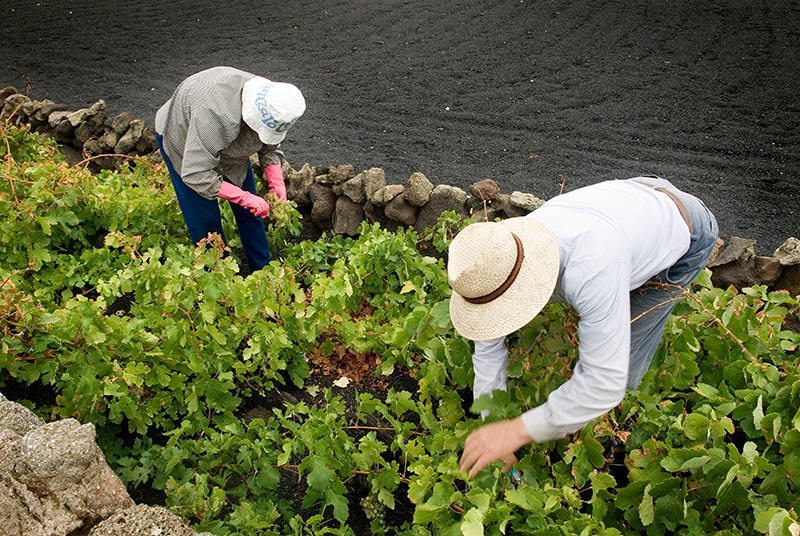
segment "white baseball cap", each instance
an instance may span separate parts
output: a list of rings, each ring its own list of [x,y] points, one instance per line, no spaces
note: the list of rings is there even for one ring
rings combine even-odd
[[[242,92],[242,117],[246,124],[252,129],[257,132],[262,143],[276,145],[284,139],[286,132],[304,112],[306,107],[304,97],[297,87],[288,83],[274,82],[262,77],[254,77],[244,84]]]

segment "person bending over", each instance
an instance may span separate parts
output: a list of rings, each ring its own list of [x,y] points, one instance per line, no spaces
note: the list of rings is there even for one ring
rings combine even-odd
[[[529,443],[559,439],[577,430],[618,405],[628,389],[637,389],[657,349],[667,319],[682,288],[686,289],[703,269],[715,245],[719,228],[713,215],[700,200],[657,177],[647,176],[603,182],[555,197],[527,216],[469,225],[454,238],[449,248],[448,279],[453,291],[450,304],[452,324],[461,335],[474,341],[474,397],[506,387],[507,352],[504,337],[527,324],[550,300],[567,302],[579,314],[579,357],[571,378],[549,395],[547,401],[516,418],[481,426],[467,437],[459,466],[472,476],[492,462],[503,460],[507,471],[516,460],[513,452]]]
[[[257,153],[266,180],[272,192],[284,202],[287,198],[281,164],[285,158],[279,147],[288,130],[305,111],[305,101],[299,89],[292,84],[277,82],[231,67],[214,67],[189,76],[177,88],[170,99],[157,111],[155,122],[157,143],[171,178],[192,241],[196,244],[214,231],[222,236],[222,224],[217,197],[230,202],[250,268],[256,271],[268,264],[271,256],[262,219],[268,215],[270,208],[267,202],[257,195],[250,156]]]

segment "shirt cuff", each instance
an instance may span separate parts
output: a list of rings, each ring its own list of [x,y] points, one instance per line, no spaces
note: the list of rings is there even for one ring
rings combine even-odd
[[[218,175],[213,175],[201,174],[189,174],[182,178],[183,183],[189,188],[204,198],[210,200],[217,199],[222,182],[222,177]]]
[[[563,438],[568,434],[550,423],[550,410],[547,404],[543,404],[524,413],[521,417],[524,428],[531,437],[535,443],[540,443]]]
[[[266,150],[259,151],[258,155],[259,163],[262,169],[265,169],[268,165],[277,164],[282,166],[286,160],[284,152],[279,149],[277,145],[268,145]]]

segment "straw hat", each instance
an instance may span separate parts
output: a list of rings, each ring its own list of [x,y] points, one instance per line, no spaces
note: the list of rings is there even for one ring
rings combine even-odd
[[[559,271],[559,252],[555,236],[544,224],[531,217],[517,217],[498,222],[483,222],[470,225],[457,234],[449,247],[448,278],[453,291],[450,302],[451,320],[458,333],[471,340],[486,340],[504,336],[522,327],[535,317],[549,300],[555,287]]]
[[[283,141],[287,131],[305,111],[306,105],[303,95],[297,87],[288,83],[276,82],[260,77],[254,77],[245,83],[242,90],[242,114],[244,122],[252,129],[257,132],[262,143],[276,145]]]

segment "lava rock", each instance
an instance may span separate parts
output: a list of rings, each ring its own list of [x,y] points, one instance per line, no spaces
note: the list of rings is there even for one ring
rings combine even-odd
[[[355,203],[363,204],[366,200],[366,195],[364,187],[364,174],[362,173],[348,180],[341,185],[341,193]]]
[[[113,118],[111,125],[112,129],[116,132],[118,136],[122,136],[128,129],[132,120],[138,119],[130,112],[122,112]]]
[[[330,166],[328,169],[328,176],[332,184],[340,184],[354,176],[354,167],[350,164],[343,164],[336,166]]]
[[[434,187],[430,180],[423,174],[419,172],[414,172],[409,177],[407,185],[403,194],[404,199],[413,206],[419,207],[423,206],[429,201],[431,193]]]
[[[543,205],[546,202],[532,194],[515,191],[510,195],[510,201],[511,205],[522,209],[531,212]]]
[[[142,155],[154,152],[158,150],[155,131],[152,127],[146,126],[143,130],[140,138],[136,145],[135,149],[137,153]]]
[[[101,136],[98,139],[99,148],[101,153],[112,152],[119,140],[119,135],[114,129],[109,129]],[[100,154],[99,152],[94,154]]]
[[[121,535],[132,536],[191,536],[198,534],[184,523],[182,519],[165,508],[145,505],[138,505],[116,513],[95,526],[88,536],[117,536]]]
[[[767,256],[756,256],[754,262],[755,276],[759,283],[769,286],[773,286],[780,276],[783,268],[780,262],[776,258]]]
[[[390,201],[403,193],[404,189],[403,185],[388,185],[375,192],[371,200],[376,206],[385,206]]]
[[[101,113],[103,116],[103,121],[105,121],[105,112],[106,108],[104,100],[99,100],[91,106],[91,107],[77,110],[68,114],[66,118],[75,129],[82,123],[86,121],[90,118]]]
[[[506,217],[510,218],[524,216],[530,212],[511,203],[511,196],[508,194],[501,194],[503,193],[497,195],[496,199],[491,202],[493,207],[502,210]]]
[[[470,217],[477,222],[492,222],[498,219],[505,219],[505,212],[503,209],[494,207],[486,206],[488,207],[476,209],[470,212]]]
[[[791,266],[800,264],[800,239],[794,237],[790,237],[776,249],[773,255],[782,266]]]
[[[387,217],[406,226],[413,226],[416,221],[417,211],[417,207],[407,201],[404,196],[398,195],[388,202],[385,207],[384,211]]]
[[[725,242],[721,252],[716,257],[713,262],[708,263],[709,267],[721,266],[732,262],[755,257],[755,251],[756,241],[739,237],[732,237],[726,244]]]
[[[119,140],[115,146],[114,151],[118,154],[127,154],[135,147],[142,135],[144,130],[144,122],[138,119],[135,119],[130,122],[128,130],[125,133]]]
[[[734,285],[740,288],[754,285],[759,283],[756,273],[755,256],[755,241],[738,237],[732,237],[723,250],[709,267],[713,267],[712,274],[712,281],[716,286],[725,287],[729,285]]]
[[[336,200],[333,221],[333,229],[335,233],[353,236],[358,235],[358,228],[360,224],[365,218],[364,211],[361,204],[355,202],[345,196],[341,196]]]
[[[16,87],[12,86],[6,86],[0,90],[0,102],[3,102],[8,97],[12,95],[19,94],[19,92]]]
[[[67,110],[66,105],[56,103],[48,99],[40,101],[34,101],[32,104],[32,113],[29,115],[32,128],[36,128],[42,125],[48,124],[49,117],[54,112]]]
[[[434,188],[427,204],[421,209],[419,214],[415,223],[415,228],[420,231],[434,225],[441,214],[447,211],[453,211],[461,215],[466,215],[465,205],[467,200],[467,194],[462,189],[447,185],[439,185]]]
[[[368,200],[374,203],[374,197],[375,193],[385,186],[385,171],[381,168],[374,167],[362,172],[364,188],[365,194]]]
[[[385,213],[384,207],[379,207],[368,200],[364,205],[364,211],[366,219],[370,224],[377,223],[383,228],[392,231],[397,230],[401,225],[397,222],[387,217]]]
[[[312,203],[311,218],[315,225],[322,230],[326,230],[332,228],[332,220],[335,208],[336,201],[336,197],[331,188],[324,185],[314,183],[310,189],[310,199]]]
[[[25,105],[31,102],[31,99],[24,95],[16,93],[6,97],[3,102],[2,111],[0,111],[0,121],[10,121],[14,124],[19,124],[24,121],[20,112]]]
[[[316,174],[315,168],[307,163],[298,171],[291,171],[286,174],[287,197],[295,202],[300,206],[305,206],[311,203],[310,190],[314,182]]]
[[[470,194],[477,199],[484,201],[494,201],[500,193],[500,188],[494,180],[488,178],[475,182],[470,189]]]
[[[60,124],[65,121],[70,112],[66,111],[57,111],[50,114],[48,118],[48,123],[50,127],[55,129]]]
[[[92,424],[82,425],[73,419],[39,425],[22,435],[8,429],[0,431],[0,505],[3,513],[0,517],[0,534],[43,534],[60,536],[85,532],[94,524],[118,511],[129,508],[134,505],[121,481],[111,470],[95,441],[95,430]],[[36,423],[27,415],[25,427]],[[3,405],[15,403],[4,401]]]
[[[3,399],[0,402],[0,430],[10,430],[21,436],[43,425],[44,421],[37,416],[29,409],[17,403]]]
[[[800,298],[800,264],[793,264],[795,265],[784,266],[780,276],[774,285],[774,289],[779,289],[786,290],[791,296]]]

